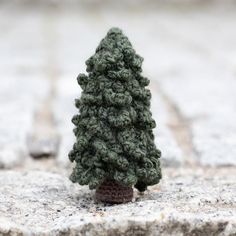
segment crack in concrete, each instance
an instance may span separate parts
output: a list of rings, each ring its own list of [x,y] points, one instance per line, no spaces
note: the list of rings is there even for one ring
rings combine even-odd
[[[43,157],[56,156],[58,151],[59,145],[59,136],[55,125],[53,113],[53,102],[55,98],[56,94],[56,83],[58,76],[58,68],[56,60],[56,48],[55,44],[56,40],[55,23],[55,17],[54,12],[50,9],[45,10],[45,16],[43,24],[43,33],[45,40],[45,45],[46,57],[45,61],[46,63],[45,70],[46,74],[45,78],[49,83],[49,91],[48,95],[42,103],[41,107],[38,110],[35,115],[34,126],[34,130],[31,137],[29,139],[28,144],[29,152],[32,157],[38,158]]]
[[[156,91],[162,99],[166,108],[168,116],[167,123],[167,125],[172,133],[174,138],[182,153],[183,157],[184,163],[189,166],[196,166],[197,164],[196,160],[197,152],[194,147],[193,145],[192,138],[192,133],[188,119],[185,117],[176,105],[168,95],[164,92],[159,83],[159,82],[155,81],[152,85]]]

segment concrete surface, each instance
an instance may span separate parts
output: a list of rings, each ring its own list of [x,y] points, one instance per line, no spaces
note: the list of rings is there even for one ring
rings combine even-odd
[[[5,171],[0,174],[0,199],[2,204],[0,206],[0,232],[6,235],[106,235],[166,235],[170,234],[177,235],[232,235],[236,234],[236,220],[235,216],[236,212],[235,207],[236,203],[235,194],[236,184],[233,180],[234,173],[228,170],[221,170],[223,177],[214,176],[212,171],[203,174],[201,170],[196,170],[195,175],[189,174],[187,170],[180,170],[174,174],[168,169],[165,171],[171,176],[162,181],[161,185],[150,188],[148,192],[141,196],[136,193],[134,201],[131,203],[119,205],[107,205],[94,203],[93,196],[94,193],[86,188],[73,185],[66,177],[58,174],[41,171],[27,171],[23,172],[9,171]]]

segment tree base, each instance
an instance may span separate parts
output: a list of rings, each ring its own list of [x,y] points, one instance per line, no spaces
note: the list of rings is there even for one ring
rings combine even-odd
[[[113,180],[105,180],[96,190],[96,200],[99,202],[109,203],[112,204],[117,204],[126,203],[132,201],[133,195],[133,189],[134,188],[121,185]]]

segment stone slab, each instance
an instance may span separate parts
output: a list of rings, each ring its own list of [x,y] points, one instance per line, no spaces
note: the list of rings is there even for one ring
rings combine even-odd
[[[236,33],[232,30],[231,25],[235,24],[236,20],[233,14],[233,10],[225,11],[222,9],[212,9],[211,11],[207,10],[199,11],[189,11],[188,14],[192,15],[192,20],[184,21],[183,17],[172,16],[166,20],[160,16],[152,20],[159,23],[162,37],[154,36],[156,43],[154,47],[161,52],[156,54],[156,60],[161,62],[160,68],[156,70],[156,77],[164,94],[174,103],[179,113],[185,120],[191,134],[192,150],[199,164],[211,166],[236,165],[236,160],[235,156],[236,138],[235,133],[236,127],[235,123],[236,115],[235,105],[236,99],[235,65],[233,53],[235,49],[231,41],[236,38]],[[219,27],[220,35],[216,36],[215,27]],[[150,67],[150,72],[155,73],[153,68]],[[201,21],[194,21],[197,17]],[[165,51],[165,57],[161,56]],[[200,22],[204,20],[204,24]]]
[[[218,171],[218,175],[214,175],[216,170],[206,171],[200,169],[196,169],[193,174],[192,170],[184,169],[174,172],[173,169],[165,169],[164,178],[160,184],[150,188],[148,192],[143,195],[139,195],[135,192],[135,198],[132,203],[117,205],[113,205],[95,204],[93,199],[94,195],[94,191],[89,191],[87,187],[82,187],[71,184],[66,176],[59,174],[42,171],[1,171],[0,176],[0,235],[91,235],[171,235],[236,235],[236,201],[235,197],[236,185],[233,177],[236,169],[229,170],[229,169]]]
[[[0,49],[0,72],[1,76],[0,83],[0,168],[10,168],[23,163],[23,159],[28,156],[28,151],[27,144],[29,136],[34,131],[34,122],[36,113],[49,93],[49,84],[45,69],[46,48],[44,28],[45,24],[42,15],[23,10],[19,10],[14,4],[6,3],[1,3],[0,32],[1,30]]]
[[[27,155],[27,140],[30,133],[32,132],[34,120],[34,115],[36,110],[39,106],[43,99],[47,93],[48,89],[48,82],[36,77],[25,77],[24,79],[15,77],[6,77],[5,80],[0,80],[0,150],[0,168],[10,168],[16,165],[20,164]],[[37,90],[39,85],[42,90]]]

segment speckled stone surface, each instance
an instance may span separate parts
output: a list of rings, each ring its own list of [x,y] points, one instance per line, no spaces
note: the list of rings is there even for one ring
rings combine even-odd
[[[177,235],[219,235],[234,235],[236,232],[236,203],[235,194],[236,184],[233,178],[235,170],[231,170],[223,169],[218,172],[218,176],[214,175],[217,171],[213,169],[205,172],[197,168],[192,174],[192,170],[184,169],[174,172],[170,169],[166,169],[166,175],[160,185],[152,187],[143,196],[136,193],[132,203],[117,205],[94,204],[94,191],[89,191],[87,187],[80,187],[69,182],[66,176],[58,174],[41,171],[28,171],[24,172],[6,171],[0,173],[0,234],[11,235],[121,235],[166,235],[170,234]]]

